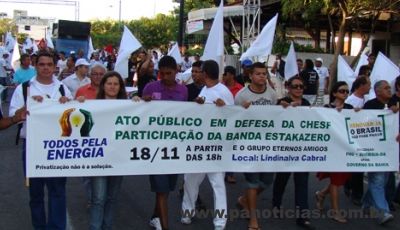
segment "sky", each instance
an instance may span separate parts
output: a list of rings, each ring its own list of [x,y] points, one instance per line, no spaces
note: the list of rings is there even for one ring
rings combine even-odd
[[[95,19],[110,19],[119,20],[119,5],[121,1],[121,16],[122,20],[128,20],[137,19],[141,17],[153,17],[155,14],[162,13],[166,14],[172,10],[174,6],[177,6],[177,3],[173,3],[172,0],[65,0],[79,3],[79,21],[87,21]],[[24,10],[28,10],[28,16],[38,16],[42,18],[51,18],[69,20],[75,20],[75,6],[69,5],[32,4],[30,3],[16,3],[0,2],[0,12],[7,12],[8,17],[12,17],[14,9]],[[33,0],[29,2],[39,2],[39,0]],[[57,1],[48,0],[48,1],[57,2]],[[22,2],[17,0],[16,0],[16,2]]]

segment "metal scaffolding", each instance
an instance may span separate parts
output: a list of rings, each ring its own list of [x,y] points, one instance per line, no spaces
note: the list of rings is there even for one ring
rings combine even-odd
[[[258,35],[260,31],[261,4],[261,0],[243,0],[244,14],[243,13],[242,26],[242,38],[241,36],[242,52],[243,52],[250,46],[251,42],[255,40]]]

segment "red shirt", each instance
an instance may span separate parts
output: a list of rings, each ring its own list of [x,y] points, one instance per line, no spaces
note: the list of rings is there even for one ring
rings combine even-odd
[[[77,90],[75,98],[79,97],[80,96],[84,96],[86,100],[87,99],[96,99],[97,93],[97,91],[90,83],[81,87]]]
[[[239,90],[240,91],[243,87],[243,86],[237,82],[235,82],[235,84],[231,87],[229,89],[233,96],[235,97]]]

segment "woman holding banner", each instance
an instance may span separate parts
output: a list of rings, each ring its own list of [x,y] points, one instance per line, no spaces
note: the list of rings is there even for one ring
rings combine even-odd
[[[288,90],[288,96],[278,100],[277,105],[282,105],[285,109],[289,106],[310,106],[310,102],[303,98],[304,86],[303,80],[299,77],[296,76],[289,79],[286,86]],[[308,182],[309,172],[293,172],[295,187],[295,205],[298,209],[299,213],[309,213],[307,210],[309,209],[308,204]],[[274,214],[278,215],[280,218],[282,214],[281,203],[282,205],[282,198],[288,181],[292,173],[288,172],[280,172],[276,174],[273,186],[273,200],[272,198]],[[308,217],[301,215],[296,218],[296,224],[301,227],[308,229],[316,229],[311,223]]]
[[[121,186],[123,177],[121,176],[102,176],[98,177],[91,177],[92,193],[92,199],[90,209],[90,230],[112,229],[114,208],[116,204],[116,199]],[[125,90],[124,82],[120,74],[114,71],[110,71],[105,74],[100,83],[97,95],[97,99],[127,99],[127,94]]]
[[[344,185],[351,176],[351,173],[339,172],[330,173],[326,172],[317,172],[317,177],[321,180],[325,178],[330,178],[330,184],[326,187],[320,191],[316,191],[315,195],[316,199],[316,207],[320,210],[322,210],[324,205],[324,200],[326,195],[330,194],[331,205],[333,210],[333,214],[332,219],[340,223],[347,223],[347,220],[340,214],[339,207],[339,187]],[[323,107],[337,109],[339,112],[342,109],[353,109],[352,105],[345,103],[345,101],[349,94],[349,88],[346,82],[342,81],[338,81],[333,87],[330,93],[329,103]]]

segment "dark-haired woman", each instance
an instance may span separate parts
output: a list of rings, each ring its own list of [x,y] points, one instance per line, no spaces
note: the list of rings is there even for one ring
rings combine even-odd
[[[287,84],[288,92],[288,96],[278,100],[277,104],[282,106],[285,108],[289,106],[310,106],[309,101],[303,98],[304,87],[305,89],[304,83],[302,79],[298,77],[293,77],[288,80]],[[293,172],[295,187],[295,206],[299,208],[300,213],[301,213],[309,209],[308,202],[308,182],[309,172]],[[288,181],[292,173],[290,172],[279,172],[281,173],[276,173],[276,175],[273,186],[273,199],[272,199],[274,211],[276,210],[280,211],[281,209],[282,198]],[[296,224],[301,227],[309,229],[315,229],[308,218],[298,217],[296,220]]]
[[[321,180],[325,178],[330,178],[330,184],[326,187],[320,191],[316,191],[315,195],[316,199],[316,205],[319,210],[322,210],[324,205],[324,200],[327,195],[330,194],[331,205],[334,212],[332,218],[336,221],[340,223],[347,223],[347,220],[340,214],[339,207],[339,187],[344,185],[351,176],[351,173],[339,172],[318,172],[317,177]],[[352,105],[345,103],[345,101],[349,94],[349,88],[346,82],[338,81],[333,87],[330,93],[330,99],[329,104],[323,106],[329,108],[333,108],[338,110],[345,109],[353,109]]]
[[[92,199],[90,209],[90,230],[105,229],[112,229],[114,209],[116,204],[116,200],[122,183],[122,176],[102,176],[98,177],[91,177],[92,193]],[[127,94],[125,90],[124,82],[120,74],[114,71],[110,71],[105,74],[100,83],[96,99],[110,100],[121,99],[127,99]]]

